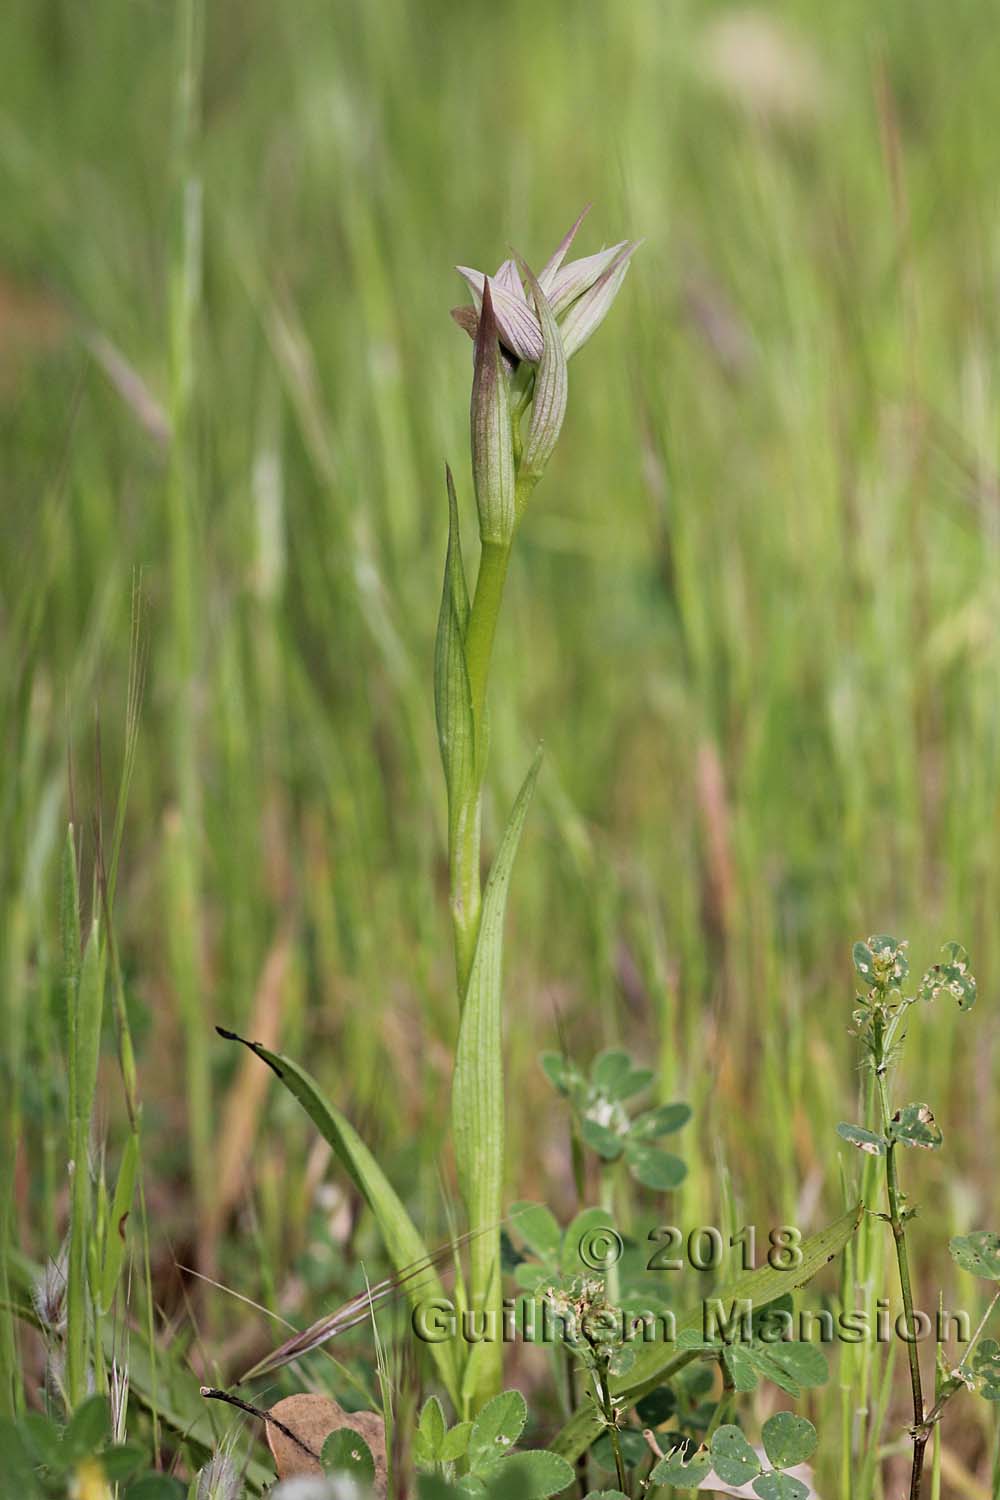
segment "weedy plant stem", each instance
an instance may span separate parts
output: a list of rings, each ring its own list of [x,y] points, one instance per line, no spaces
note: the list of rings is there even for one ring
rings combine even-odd
[[[917,1341],[913,1294],[905,1227],[905,1202],[900,1187],[896,1155],[897,1143],[892,1132],[892,1123],[886,1079],[896,1035],[905,1009],[905,1001],[885,1027],[877,1020],[873,1027],[873,1053],[872,1062],[886,1147],[884,1154],[884,1177],[889,1221],[893,1237],[904,1314],[913,1414],[913,1448],[910,1490],[911,1500],[919,1500],[922,1486],[923,1463],[929,1430],[924,1427],[925,1410]]]
[[[894,1242],[904,1313],[914,1420],[913,1443],[913,1457],[910,1492],[911,1500],[919,1500],[925,1451],[930,1430],[924,1427],[924,1402],[916,1332],[913,1294],[898,1172],[895,1141],[890,1141],[885,1158],[885,1178],[890,1221]],[[879,1073],[879,1092],[883,1115],[884,1126],[888,1132],[890,1117],[884,1075]]]
[[[958,943],[946,944],[947,962],[935,964],[925,973],[916,995],[906,995],[901,988],[910,971],[905,944],[885,935],[877,935],[854,947],[854,964],[866,992],[858,995],[853,1017],[875,1082],[880,1130],[840,1123],[838,1133],[874,1161],[882,1159],[888,1213],[881,1216],[889,1223],[893,1238],[904,1314],[913,1414],[909,1435],[913,1447],[909,1500],[920,1500],[927,1443],[946,1400],[964,1383],[954,1376],[941,1393],[930,1416],[926,1415],[917,1342],[917,1328],[905,1225],[913,1215],[900,1186],[897,1152],[901,1146],[935,1150],[942,1145],[942,1134],[928,1105],[914,1102],[892,1112],[886,1079],[901,1047],[908,1015],[918,999],[929,1002],[944,994],[956,1000],[961,1011],[971,1010],[976,998],[976,982],[968,967],[968,955]],[[994,1268],[1000,1278],[1000,1259]]]

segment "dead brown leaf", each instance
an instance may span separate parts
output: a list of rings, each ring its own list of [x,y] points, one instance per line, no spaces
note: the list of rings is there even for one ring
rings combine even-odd
[[[280,1428],[270,1421],[266,1423],[266,1434],[278,1477],[282,1480],[296,1476],[323,1474],[320,1458],[325,1441],[331,1433],[346,1428],[356,1432],[364,1439],[372,1453],[375,1467],[374,1494],[381,1500],[387,1495],[387,1471],[384,1421],[374,1412],[346,1412],[331,1398],[319,1394],[301,1393],[282,1399],[267,1414],[281,1424]]]

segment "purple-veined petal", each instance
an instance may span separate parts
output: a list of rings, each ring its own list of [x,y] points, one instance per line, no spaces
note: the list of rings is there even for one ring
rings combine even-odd
[[[498,286],[509,292],[521,301],[526,303],[524,291],[514,259],[507,259],[499,267],[494,278],[494,287]]]
[[[538,279],[541,288],[548,296],[551,292],[552,284],[575,237],[583,221],[590,209],[591,205],[587,204],[539,274]]]
[[[519,358],[535,363],[542,355],[542,337],[538,321],[525,302],[506,289],[492,283],[492,298],[495,318],[501,340],[508,349]],[[485,278],[483,273],[467,267],[456,267],[472,290],[478,306],[481,302]]]
[[[566,357],[561,333],[550,304],[540,284],[528,266],[521,261],[522,272],[533,297],[543,337],[543,350],[535,377],[530,426],[522,453],[519,473],[534,482],[541,476],[558,439],[565,414],[568,390]]]
[[[480,522],[480,534],[484,543],[509,544],[513,534],[515,519],[515,475],[508,384],[502,366],[492,287],[488,278],[484,278],[482,306],[474,350],[474,366],[470,415],[473,476]]]
[[[620,253],[588,291],[574,302],[560,325],[567,361],[571,358],[593,334],[604,320],[616,297],[628,270],[631,258],[642,241],[626,242]]]
[[[629,242],[623,241],[594,254],[568,263],[560,269],[548,293],[555,314],[558,318],[569,308],[576,299],[590,289],[617,258]]]

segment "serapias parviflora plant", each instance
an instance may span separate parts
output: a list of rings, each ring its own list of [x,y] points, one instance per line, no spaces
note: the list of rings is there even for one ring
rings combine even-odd
[[[456,318],[474,338],[470,417],[471,457],[481,545],[476,585],[470,600],[463,561],[456,490],[448,470],[449,536],[435,656],[435,701],[440,748],[447,788],[450,891],[460,1018],[452,1096],[452,1120],[459,1185],[471,1234],[467,1291],[472,1311],[499,1318],[501,1303],[500,1240],[504,1163],[501,979],[503,915],[512,866],[538,770],[537,755],[515,802],[484,890],[481,885],[482,800],[489,745],[487,694],[493,646],[512,546],[527,504],[556,447],[567,406],[569,359],[601,325],[621,287],[637,242],[623,242],[595,255],[566,263],[582,214],[537,276],[521,258],[505,260],[493,277],[460,267],[473,292],[476,306],[456,311]],[[500,1391],[502,1350],[496,1341],[473,1344],[464,1357],[462,1406],[474,1411]]]
[[[476,585],[470,600],[462,556],[457,492],[448,469],[449,534],[435,654],[435,708],[447,790],[450,884],[459,1013],[451,1113],[459,1187],[465,1207],[470,1248],[467,1278],[460,1278],[455,1297],[471,1312],[501,1322],[500,1231],[504,1174],[504,1115],[501,1004],[502,927],[510,875],[540,762],[536,755],[515,802],[484,888],[481,879],[481,814],[488,749],[487,692],[491,658],[511,549],[529,498],[553,454],[566,413],[569,360],[601,326],[622,286],[638,242],[624,241],[589,257],[566,261],[583,217],[582,213],[537,276],[522,259],[506,259],[494,277],[463,269],[476,303],[453,314],[474,338],[469,447],[481,545]],[[324,1096],[314,1079],[292,1059],[251,1042],[250,1046],[297,1098],[335,1151],[374,1214],[396,1273],[414,1303],[444,1294],[436,1264],[393,1186],[344,1114]],[[461,1419],[470,1420],[502,1390],[502,1342],[460,1343],[456,1340],[430,1346],[439,1377]]]
[[[907,943],[882,934],[854,945],[854,965],[863,990],[857,997],[853,1023],[870,1075],[874,1118],[863,1126],[841,1123],[837,1128],[842,1138],[883,1164],[887,1212],[878,1215],[892,1228],[905,1321],[913,1413],[910,1500],[920,1500],[926,1446],[949,1400],[960,1390],[971,1389],[991,1401],[1000,1401],[1000,1345],[981,1336],[1000,1295],[994,1296],[958,1365],[951,1370],[943,1360],[938,1371],[933,1404],[925,1404],[906,1230],[916,1211],[901,1188],[897,1153],[899,1147],[938,1150],[944,1138],[929,1105],[916,1101],[893,1109],[889,1094],[889,1077],[900,1056],[906,1037],[906,1018],[918,1001],[953,1000],[961,1012],[971,1011],[978,994],[966,949],[952,941],[943,948],[944,960],[927,969],[914,995],[903,993],[909,974]],[[951,1239],[950,1252],[960,1266],[984,1279],[1000,1281],[1000,1236],[987,1230]]]

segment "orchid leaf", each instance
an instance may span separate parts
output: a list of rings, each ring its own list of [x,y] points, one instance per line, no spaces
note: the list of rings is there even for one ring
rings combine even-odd
[[[399,1276],[407,1278],[406,1291],[414,1307],[431,1298],[444,1298],[443,1286],[424,1243],[398,1196],[376,1160],[346,1117],[326,1099],[313,1077],[292,1059],[217,1027],[224,1039],[240,1041],[266,1063],[300,1104],[332,1148],[375,1216],[389,1257]],[[454,1343],[447,1341],[428,1345],[444,1385],[455,1404],[459,1399],[459,1382]],[[424,1268],[418,1277],[411,1274],[416,1266]]]
[[[511,873],[541,762],[538,752],[517,797],[491,871],[483,899],[481,922],[460,1023],[452,1093],[452,1121],[458,1176],[473,1238],[470,1249],[471,1285],[480,1290],[484,1307],[500,1306],[500,1234],[504,1161],[503,1036],[501,1003],[503,924]],[[466,1373],[466,1400],[475,1404],[474,1391],[494,1389],[500,1362],[500,1345],[483,1341],[470,1347]]]

